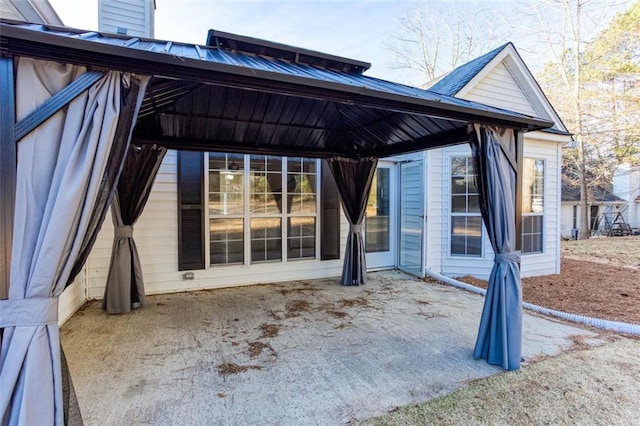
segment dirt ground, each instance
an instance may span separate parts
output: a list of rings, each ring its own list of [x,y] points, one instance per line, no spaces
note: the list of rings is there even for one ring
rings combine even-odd
[[[629,237],[598,237],[587,240],[562,242],[561,267],[561,274],[542,276],[523,279],[523,301],[558,310],[605,319],[640,324],[640,236]],[[486,288],[486,282],[469,276],[458,278],[464,282]]]

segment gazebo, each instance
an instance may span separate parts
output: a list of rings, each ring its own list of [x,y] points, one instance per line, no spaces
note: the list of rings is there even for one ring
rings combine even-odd
[[[366,76],[367,63],[248,37],[210,31],[205,46],[1,20],[0,25],[0,236],[0,326],[2,333],[0,360],[0,418],[3,424],[63,424],[68,401],[62,395],[67,384],[57,322],[57,298],[83,266],[110,204],[121,218],[116,228],[115,258],[121,258],[125,282],[107,292],[135,294],[136,253],[130,226],[141,212],[165,149],[178,149],[186,166],[190,151],[212,151],[324,158],[338,185],[342,206],[351,224],[341,280],[342,285],[363,285],[367,278],[361,226],[377,158],[455,144],[470,143],[477,161],[482,215],[496,255],[474,355],[506,369],[519,369],[522,319],[519,265],[522,147],[522,132],[550,127],[549,121]],[[200,244],[188,244],[189,229],[180,229],[185,242],[182,255],[198,260]],[[202,215],[190,202],[189,194],[182,194],[180,207],[181,215]]]

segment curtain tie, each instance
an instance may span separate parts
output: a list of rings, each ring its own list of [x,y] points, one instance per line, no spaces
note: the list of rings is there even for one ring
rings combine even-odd
[[[58,318],[58,297],[51,297],[49,298],[36,298],[14,299],[0,300],[0,328],[20,326],[37,326],[49,324],[57,324]]]
[[[362,224],[350,224],[350,232],[354,233],[358,233],[362,231]]]
[[[497,253],[495,255],[494,262],[497,263],[505,263],[516,262],[516,263],[520,261],[520,256],[518,252],[512,251],[513,252]]]
[[[133,227],[131,226],[123,226],[119,227],[115,227],[115,237],[131,238],[132,236],[133,231]]]

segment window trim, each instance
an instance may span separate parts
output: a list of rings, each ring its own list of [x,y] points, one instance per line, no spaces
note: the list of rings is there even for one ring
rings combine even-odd
[[[525,213],[523,208],[522,217],[523,225],[521,235],[523,243],[523,246],[520,251],[521,255],[528,256],[546,254],[546,233],[547,207],[548,198],[547,195],[547,158],[528,156],[524,156],[522,160],[527,160],[542,161],[543,168],[542,175],[543,180],[542,185],[543,194],[542,195],[543,200],[542,203],[542,213]],[[541,217],[540,239],[541,238],[540,244],[541,250],[539,251],[524,251],[524,234],[525,236],[524,221],[524,217]],[[523,165],[523,175],[524,173],[524,163]],[[529,235],[537,235],[535,234],[526,234]],[[523,185],[524,183],[524,175],[523,177]],[[523,197],[523,205],[525,201]]]
[[[446,167],[445,167],[447,183],[443,187],[449,189],[445,193],[448,218],[448,225],[445,230],[447,237],[447,251],[449,258],[456,259],[484,259],[485,255],[485,235],[483,219],[480,211],[476,213],[463,213],[453,212],[453,191],[452,182],[453,172],[452,163],[455,158],[464,158],[468,161],[473,161],[473,156],[469,153],[452,153],[445,157],[446,161]],[[465,254],[453,253],[452,248],[453,239],[452,237],[453,217],[479,217],[481,222],[480,227],[480,254]]]
[[[203,215],[206,222],[205,231],[205,269],[231,267],[249,267],[253,265],[272,264],[321,260],[321,207],[321,159],[312,159],[315,164],[315,213],[288,213],[288,197],[287,186],[289,157],[283,156],[272,156],[281,158],[282,164],[282,170],[281,174],[283,195],[282,204],[282,212],[278,214],[267,213],[263,214],[259,213],[254,214],[250,213],[250,197],[251,193],[250,184],[250,160],[251,154],[243,154],[243,198],[244,212],[240,214],[229,215],[223,216],[230,218],[242,218],[244,227],[244,263],[216,264],[211,264],[211,232],[209,224],[211,217],[209,202],[209,152],[204,152],[203,168],[204,172],[204,190],[206,195]],[[251,262],[251,219],[258,217],[278,217],[281,221],[281,260],[268,260],[255,262]],[[288,259],[288,219],[295,217],[315,217],[315,238],[314,257],[296,258]]]

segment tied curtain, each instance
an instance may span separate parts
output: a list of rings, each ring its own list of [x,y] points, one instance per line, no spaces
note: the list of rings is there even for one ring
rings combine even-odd
[[[145,296],[142,269],[133,235],[133,226],[141,214],[151,192],[154,180],[167,149],[156,145],[145,145],[139,146],[131,145],[127,154],[114,197],[111,206],[112,218],[114,226],[114,239],[111,258],[102,307],[108,314],[119,314],[145,305]]]
[[[63,376],[58,318],[58,299],[77,266],[76,262],[90,246],[95,237],[88,235],[96,230],[96,215],[103,216],[103,200],[109,200],[113,191],[113,173],[108,168],[114,166],[119,174],[128,141],[148,79],[111,71],[18,143],[15,212],[10,277],[9,299],[0,301],[0,327],[4,329],[0,352],[0,424],[60,425],[67,421],[64,411],[69,401],[63,401],[63,386],[69,386],[68,377]],[[19,58],[16,65],[16,118],[21,119],[86,71],[83,67]]]
[[[476,125],[470,135],[470,142],[478,170],[480,206],[484,223],[495,254],[494,264],[490,275],[474,353],[475,358],[484,358],[490,364],[497,365],[508,370],[520,369],[522,330],[522,294],[519,262],[521,257],[515,250],[516,231],[515,214],[516,172],[506,153],[510,154],[511,158],[516,158],[516,144],[513,130]]]
[[[358,286],[366,283],[366,254],[362,230],[362,226],[372,183],[378,160],[374,158],[366,158],[354,159],[339,157],[334,157],[327,160],[330,169],[335,179],[343,208],[350,225],[349,233],[347,238],[341,284],[347,286]]]

